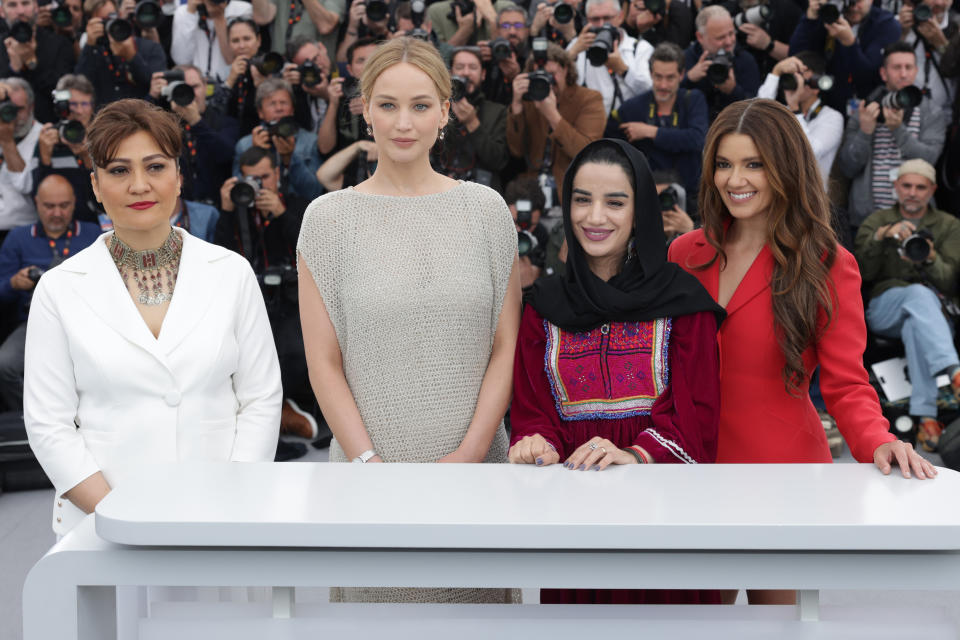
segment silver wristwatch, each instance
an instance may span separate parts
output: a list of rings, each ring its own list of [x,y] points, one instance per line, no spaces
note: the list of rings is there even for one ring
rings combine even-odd
[[[352,463],[365,463],[369,461],[373,457],[378,454],[374,450],[370,449],[363,452],[356,457],[352,459]]]

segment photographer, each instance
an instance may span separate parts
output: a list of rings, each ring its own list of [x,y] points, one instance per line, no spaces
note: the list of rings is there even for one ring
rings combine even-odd
[[[858,108],[848,119],[844,139],[837,156],[837,168],[851,181],[849,193],[849,219],[854,228],[874,210],[892,207],[895,203],[892,175],[904,160],[920,158],[934,164],[942,149],[948,116],[926,97],[914,86],[917,70],[915,55],[911,45],[896,41],[885,50],[880,75],[885,84],[865,100],[858,103]],[[918,101],[916,106],[904,105],[899,99]]]
[[[256,24],[266,24],[261,15],[259,19],[253,13],[251,5],[243,0],[187,0],[186,4],[179,5],[174,13],[171,57],[176,64],[191,64],[202,70],[207,79],[224,80],[227,76],[235,56],[229,47],[227,32],[228,22],[235,17],[253,17]]]
[[[823,54],[827,62],[826,72],[838,80],[832,90],[823,95],[824,102],[841,113],[847,113],[847,103],[854,95],[867,96],[879,83],[877,71],[883,60],[883,48],[900,38],[900,29],[893,14],[873,5],[872,0],[844,0],[841,14],[835,21],[825,22],[819,14],[829,3],[824,0],[810,0],[805,17],[798,24],[790,41],[790,54],[802,51],[815,51]],[[828,14],[828,21],[834,17]]]
[[[233,176],[221,188],[221,211],[216,228],[216,244],[240,253],[248,259],[261,284],[280,363],[284,400],[281,418],[281,430],[308,437],[316,437],[316,424],[310,422],[295,403],[301,400],[306,407],[314,403],[309,384],[299,318],[296,269],[296,248],[306,201],[293,194],[280,192],[280,169],[270,151],[254,146],[242,153],[237,160],[240,178]]]
[[[709,123],[708,108],[703,94],[695,89],[682,89],[684,55],[682,50],[671,42],[665,42],[658,45],[649,60],[654,89],[626,101],[619,111],[619,130],[617,137],[624,137],[645,153],[652,171],[674,169],[680,174],[687,193],[695,194],[698,190],[702,163],[702,151]],[[690,201],[695,210],[695,198]],[[616,120],[611,119],[611,124],[617,124]]]
[[[577,35],[578,29],[582,28],[582,21],[577,9],[579,2],[568,2],[564,0],[537,0],[530,3],[530,30],[534,37],[545,37],[549,40],[565,48]]]
[[[526,160],[528,171],[538,173],[545,193],[549,191],[550,198],[545,207],[559,206],[563,176],[574,156],[590,142],[602,137],[606,121],[602,97],[599,92],[579,86],[576,68],[566,52],[558,45],[551,42],[541,54],[536,49],[527,63],[527,72],[518,75],[513,82],[513,100],[508,111],[507,128],[507,141],[511,153]]]
[[[525,290],[529,287],[543,274],[549,238],[549,232],[539,224],[544,208],[544,197],[536,178],[516,178],[507,185],[503,195],[515,222],[518,234],[519,268],[521,287]]]
[[[616,110],[627,100],[651,88],[651,82],[648,61],[653,51],[653,46],[645,40],[638,40],[628,35],[621,27],[625,10],[620,8],[616,0],[587,0],[585,9],[587,24],[577,37],[567,46],[567,51],[574,60],[582,85],[600,92],[603,97],[604,105],[607,115]]]
[[[251,63],[255,58],[264,68],[265,57],[258,57],[258,52],[261,47],[261,39],[258,26],[252,18],[244,16],[232,19],[226,29],[227,42],[233,59],[225,79],[215,84],[214,93],[210,100],[210,105],[239,121],[240,135],[248,135],[259,121],[256,111],[255,100],[256,89],[270,74],[261,72],[257,65]]]
[[[277,78],[268,78],[257,89],[255,103],[261,123],[253,129],[252,133],[240,139],[235,146],[233,174],[239,173],[239,156],[253,145],[274,153],[286,189],[310,201],[323,193],[315,174],[321,163],[316,136],[300,127],[294,118],[293,91],[288,82]]]
[[[86,76],[92,83],[100,105],[124,98],[144,98],[149,93],[152,74],[166,68],[166,58],[161,46],[156,42],[133,35],[132,24],[126,21],[119,23],[110,18],[117,10],[113,0],[86,0],[84,7],[89,16],[86,29],[86,42],[82,48],[75,72]],[[119,36],[127,36],[118,40]]]
[[[489,99],[508,107],[512,101],[512,81],[522,70],[529,54],[529,24],[526,12],[517,5],[509,5],[498,12],[497,21],[496,40],[479,42],[487,71],[483,87],[484,95]],[[497,45],[497,40],[505,40],[509,46],[509,55],[495,54],[490,45]]]
[[[708,103],[711,123],[723,108],[736,101],[755,96],[760,83],[756,61],[749,53],[737,47],[734,23],[728,11],[720,5],[711,5],[702,9],[696,16],[696,41],[685,50],[685,65],[687,72],[682,86],[689,89],[699,89],[705,96]]]
[[[51,174],[40,183],[35,200],[39,222],[15,228],[8,234],[0,247],[0,303],[17,303],[18,325],[0,346],[0,411],[22,410],[24,351],[27,318],[34,287],[43,273],[93,243],[100,234],[100,228],[96,224],[73,221],[74,193],[69,182],[61,176]]]
[[[500,104],[486,100],[480,88],[485,75],[480,54],[476,49],[461,49],[453,54],[451,69],[454,90],[450,100],[451,125],[434,148],[432,163],[437,171],[453,178],[472,181],[500,190],[499,172],[506,166],[509,157],[506,135],[507,108]]]
[[[936,177],[934,167],[924,160],[912,159],[899,166],[894,186],[898,201],[891,207],[874,212],[862,223],[856,237],[855,252],[869,301],[866,311],[866,320],[870,329],[878,334],[902,340],[906,351],[907,366],[912,387],[909,412],[918,423],[918,444],[928,451],[934,451],[942,428],[937,419],[937,376],[946,373],[955,396],[960,396],[960,361],[953,343],[951,328],[942,309],[955,303],[958,268],[960,264],[960,222],[953,216],[930,206],[929,202],[936,189]]]
[[[498,12],[512,3],[508,0],[450,0],[442,0],[430,5],[427,10],[427,17],[439,42],[455,46],[473,45],[480,41],[489,40],[495,31]]]
[[[13,77],[0,80],[0,114],[11,111],[16,116],[11,122],[0,116],[0,154],[2,158],[0,165],[0,240],[13,227],[36,221],[36,211],[31,198],[35,151],[42,125],[33,118],[34,96],[30,83],[20,78]]]
[[[85,146],[86,130],[92,120],[95,94],[92,84],[83,75],[65,74],[57,83],[55,91],[55,108],[59,122],[44,124],[40,132],[35,155],[37,162],[33,172],[33,181],[34,196],[39,185],[48,175],[59,174],[69,181],[77,197],[73,213],[74,219],[87,222],[98,223],[98,211],[90,186],[90,173],[93,168],[93,162]],[[82,127],[82,137],[78,137]]]
[[[303,37],[295,37],[287,43],[287,62],[284,66],[283,77],[293,86],[295,99],[295,110],[302,127],[317,135],[318,152],[324,157],[335,149],[337,139],[337,107],[331,108],[330,95],[331,77],[330,79],[331,61],[323,44]]]
[[[370,40],[377,42],[387,39],[389,35],[389,10],[379,12],[375,10],[368,12],[367,0],[353,0],[348,14],[346,29],[336,48],[336,58],[338,62],[349,62],[349,50],[359,40]],[[373,5],[382,9],[382,5]]]
[[[653,172],[653,177],[660,203],[664,232],[668,246],[675,239],[699,226],[697,221],[688,213],[687,209],[691,208],[695,209],[696,191],[690,192],[680,183],[680,176],[673,170],[662,170]],[[692,194],[691,199],[686,196]]]
[[[371,38],[356,40],[346,51],[347,62],[346,66],[347,76],[331,80],[328,92],[330,101],[329,109],[337,115],[337,148],[344,148],[359,140],[369,138],[366,134],[366,124],[362,116],[363,104],[360,97],[359,80],[363,72],[366,60],[376,49],[378,42]]]
[[[789,43],[796,26],[802,15],[800,7],[791,0],[739,0],[740,12],[735,19],[738,26],[738,39],[745,44],[757,63],[761,76],[768,74],[775,65],[789,55]]]
[[[655,47],[663,42],[671,42],[682,49],[688,46],[694,37],[694,20],[691,8],[682,0],[634,0],[629,3],[624,26],[629,34],[638,38],[642,38]]]
[[[73,45],[70,40],[50,29],[37,27],[38,7],[35,0],[3,0],[0,4],[7,28],[3,40],[4,45],[0,50],[0,78],[13,76],[21,78],[30,83],[37,98],[36,113],[39,120],[46,122],[54,120],[53,104],[50,96],[59,78],[72,71],[75,60]],[[14,34],[26,38],[27,32],[33,35],[24,42],[18,41]]]
[[[257,23],[266,25],[273,21],[270,33],[271,50],[276,53],[285,54],[291,41],[297,37],[320,43],[326,51],[335,51],[341,18],[347,6],[346,0],[294,0],[288,1],[252,0],[253,16]]]
[[[188,200],[210,203],[216,203],[221,184],[230,174],[234,145],[239,133],[238,122],[218,109],[208,107],[206,95],[207,85],[198,69],[191,65],[178,65],[171,71],[182,73],[182,80],[172,80],[188,87],[190,91],[182,90],[182,95],[171,90],[174,86],[168,78],[171,72],[156,72],[151,83],[150,96],[154,101],[167,107],[183,120],[183,149],[179,164],[183,175],[182,196]]]
[[[946,0],[924,0],[915,4],[904,3],[899,12],[898,19],[902,30],[901,41],[913,45],[917,60],[923,61],[918,67],[917,84],[923,86],[925,92],[936,106],[947,112],[951,111],[957,91],[957,79],[942,71],[943,62],[951,40],[960,30],[955,19],[951,19],[949,4]],[[918,15],[926,20],[917,19]]]
[[[801,52],[777,63],[758,91],[759,98],[777,99],[778,89],[783,89],[784,103],[795,114],[809,141],[816,157],[825,187],[828,182],[832,167],[843,136],[844,126],[842,114],[824,104],[820,98],[822,84],[825,88],[834,80],[825,73],[825,60],[816,52]],[[784,76],[791,77],[792,81],[783,81]],[[793,89],[784,88],[785,83]]]

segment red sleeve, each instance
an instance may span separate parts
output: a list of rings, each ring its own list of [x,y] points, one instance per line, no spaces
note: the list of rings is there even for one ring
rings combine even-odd
[[[861,294],[861,278],[855,258],[844,248],[838,247],[837,258],[830,272],[834,308],[831,322],[816,343],[817,360],[820,366],[820,388],[830,414],[836,419],[838,427],[856,459],[860,462],[872,462],[875,449],[883,443],[894,440],[895,436],[889,432],[889,423],[883,416],[876,391],[869,383],[862,359],[866,344],[865,316]]]
[[[715,463],[717,451],[718,424],[720,412],[719,357],[716,318],[712,312],[706,311],[673,318],[669,348],[670,381],[667,388],[654,405],[651,416],[653,425],[639,434],[634,443],[648,452],[656,463]]]
[[[511,434],[511,446],[524,437],[538,433],[554,446],[562,461],[572,452],[566,452],[560,437],[561,427],[554,400],[545,369],[546,336],[543,319],[529,304],[524,311],[518,336],[514,366],[513,385],[513,397],[510,410]]]

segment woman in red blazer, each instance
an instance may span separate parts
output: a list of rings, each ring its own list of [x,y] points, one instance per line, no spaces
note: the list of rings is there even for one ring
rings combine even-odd
[[[703,228],[681,236],[670,245],[669,258],[696,276],[727,313],[718,335],[721,358],[721,403],[717,463],[830,463],[831,457],[823,428],[808,393],[810,376],[819,365],[822,396],[857,461],[875,463],[885,475],[898,463],[904,476],[931,477],[937,474],[932,465],[891,434],[862,363],[866,334],[858,268],[854,256],[838,245],[829,223],[830,212],[815,158],[795,115],[775,101],[755,99],[731,104],[721,113],[708,131],[699,199]],[[751,602],[791,602],[795,592],[768,592],[751,597]]]

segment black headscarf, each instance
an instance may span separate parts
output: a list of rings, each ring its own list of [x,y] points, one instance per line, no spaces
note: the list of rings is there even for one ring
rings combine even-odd
[[[588,144],[573,160],[564,177],[562,207],[564,228],[568,249],[565,276],[555,275],[540,279],[535,284],[527,300],[542,317],[566,331],[588,331],[608,322],[645,321],[706,311],[715,312],[718,324],[725,318],[725,312],[694,277],[675,264],[667,261],[667,250],[659,201],[652,175],[644,155],[627,142],[615,139],[601,139]],[[570,214],[574,175],[582,164],[582,158],[600,145],[614,146],[624,154],[633,168],[635,189],[634,201],[633,252],[619,273],[606,282],[594,274],[589,268],[584,250],[574,235]]]

